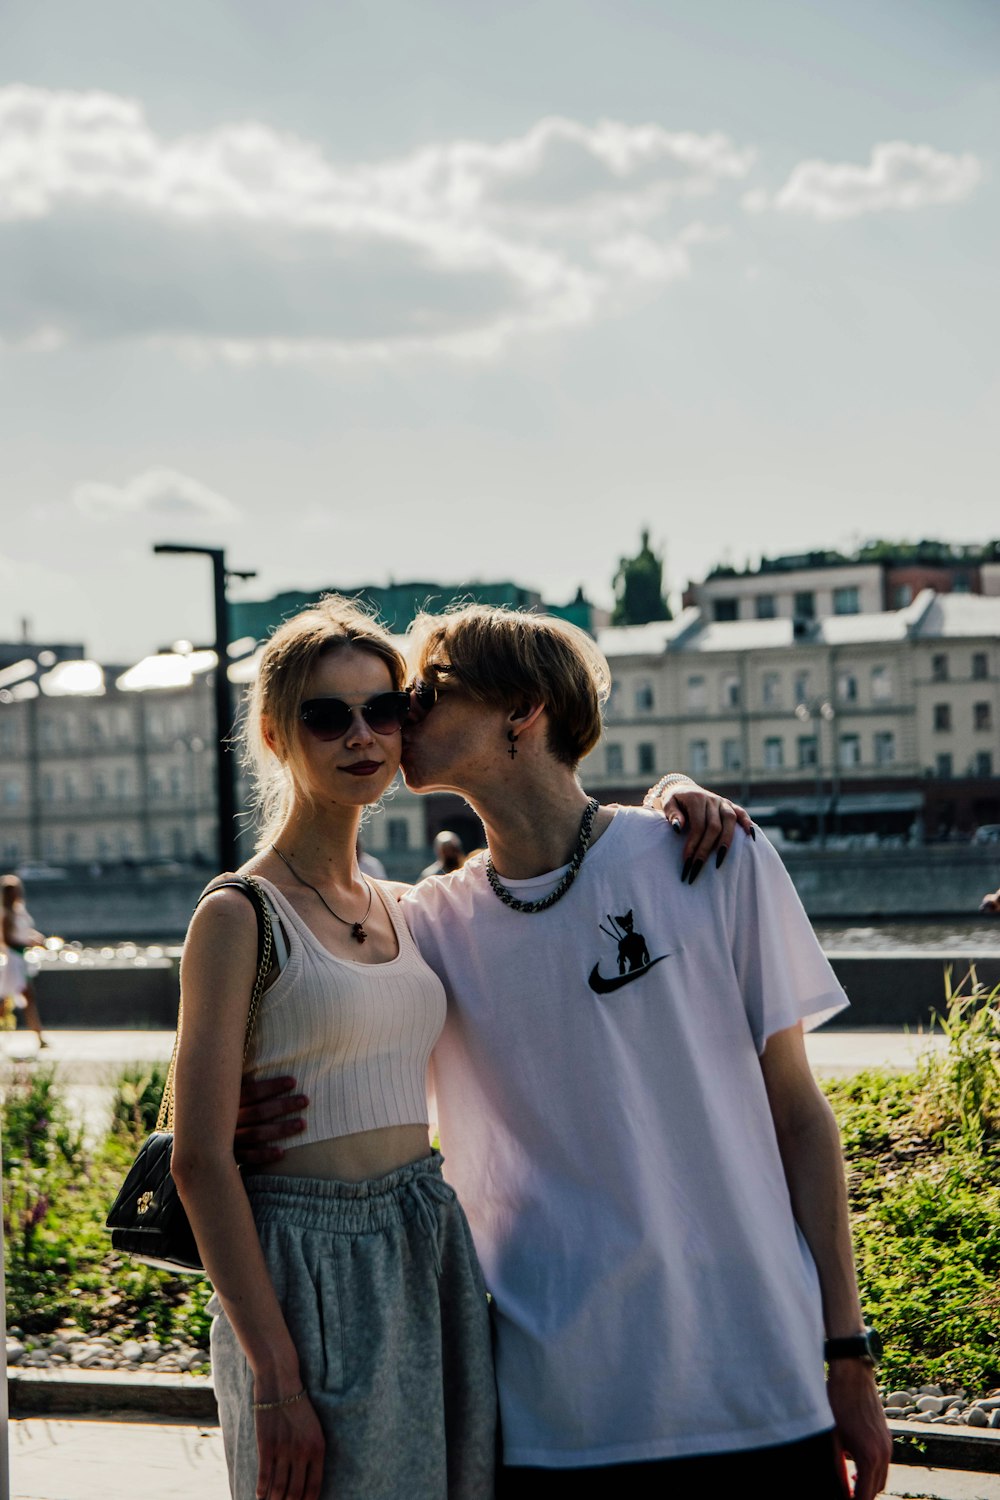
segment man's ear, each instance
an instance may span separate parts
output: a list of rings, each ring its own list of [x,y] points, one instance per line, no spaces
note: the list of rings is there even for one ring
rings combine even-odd
[[[508,715],[508,722],[512,730],[518,735],[522,734],[534,724],[545,709],[544,702],[535,704],[522,704],[511,710]]]

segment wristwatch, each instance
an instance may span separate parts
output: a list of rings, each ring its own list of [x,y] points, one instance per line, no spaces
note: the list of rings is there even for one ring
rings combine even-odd
[[[824,1360],[828,1362],[839,1359],[853,1359],[862,1361],[874,1369],[879,1366],[883,1353],[883,1343],[879,1334],[873,1327],[865,1326],[861,1332],[855,1335],[837,1338],[827,1339],[824,1345]]]

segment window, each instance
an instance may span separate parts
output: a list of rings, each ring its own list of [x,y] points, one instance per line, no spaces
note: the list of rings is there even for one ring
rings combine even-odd
[[[708,742],[702,738],[689,742],[688,759],[688,769],[690,774],[696,777],[707,772],[709,765],[709,753]]]
[[[976,731],[989,731],[992,727],[991,705],[989,701],[973,703],[973,726]]]
[[[606,718],[613,718],[618,716],[622,713],[621,696],[621,688],[619,682],[612,682],[608,697],[605,705],[604,712]]]
[[[849,768],[858,766],[861,762],[860,745],[860,737],[856,734],[846,733],[839,736],[839,763],[842,768]]]
[[[646,713],[652,711],[654,704],[654,695],[652,682],[647,679],[640,679],[635,685],[635,708],[637,713]]]
[[[54,797],[54,780],[52,775],[46,773],[41,776],[39,786],[40,796],[43,801],[51,802]]]
[[[74,831],[66,834],[64,841],[64,857],[67,862],[74,862],[78,860],[79,856],[79,842],[77,834]]]
[[[50,718],[43,718],[39,726],[40,738],[40,743],[43,750],[53,751],[56,747],[56,725]]]
[[[985,680],[988,676],[988,658],[986,652],[976,652],[972,654],[971,665],[971,674],[973,679],[978,680]]]
[[[873,702],[884,702],[891,699],[893,690],[892,677],[889,668],[883,665],[875,665],[871,671],[871,694]]]
[[[22,789],[20,781],[12,778],[4,781],[3,786],[2,796],[4,804],[9,806],[19,804],[22,794]]]
[[[799,736],[797,741],[798,757],[798,765],[799,769],[814,768],[818,765],[818,741],[815,735]]]
[[[127,769],[123,767],[118,767],[115,772],[115,795],[116,799],[121,800],[129,796],[130,792],[129,779],[129,773]]]
[[[739,708],[741,699],[741,685],[739,675],[735,673],[727,673],[722,677],[721,692],[721,703],[723,708],[734,709]]]
[[[774,672],[763,673],[762,682],[762,700],[765,708],[779,708],[781,704],[781,674]]]
[[[943,681],[948,680],[949,675],[948,664],[948,657],[946,653],[939,653],[933,655],[931,660],[932,680],[937,681]]]
[[[181,766],[174,765],[169,768],[169,792],[172,799],[179,799],[183,794],[183,780]]]
[[[796,673],[793,682],[793,697],[796,705],[804,703],[809,699],[811,688],[811,674],[806,668]]]
[[[0,722],[0,752],[9,754],[17,751],[17,721],[5,716]]]
[[[624,768],[623,749],[621,743],[609,743],[606,747],[606,772],[610,775],[621,774]]]
[[[713,601],[713,619],[718,622],[730,622],[739,619],[739,601],[735,598],[723,598]]]
[[[637,768],[640,775],[652,775],[656,769],[656,761],[655,744],[645,742],[639,744],[637,748]]]
[[[988,751],[980,751],[976,753],[974,760],[974,775],[980,778],[988,778],[993,776],[993,760],[992,753]]]
[[[814,591],[804,591],[794,593],[793,604],[793,613],[795,617],[810,620],[814,619],[816,612]]]
[[[777,770],[783,767],[783,742],[781,738],[775,737],[769,737],[764,740],[764,767],[769,770]]]
[[[853,703],[858,701],[858,685],[856,675],[850,671],[843,671],[838,674],[837,683],[839,700],[844,703]]]
[[[936,774],[939,779],[950,779],[953,773],[953,768],[952,755],[949,753],[939,753],[936,757]]]
[[[971,592],[970,582],[970,578],[967,572],[960,571],[953,574],[952,591],[959,594],[967,594]]]
[[[742,751],[740,739],[728,738],[723,740],[722,747],[722,757],[723,769],[728,772],[738,772],[742,766]]]
[[[686,704],[688,711],[701,711],[707,707],[707,699],[706,680],[704,676],[688,676],[686,686]]]
[[[95,771],[93,778],[93,793],[96,800],[102,801],[107,798],[108,789],[106,775],[101,771]]]
[[[833,589],[833,611],[835,615],[843,615],[856,614],[860,612],[859,589],[855,586],[844,586]]]
[[[756,619],[772,619],[776,617],[776,602],[773,594],[761,594],[756,597],[755,604]]]
[[[913,587],[909,584],[898,584],[893,587],[892,594],[892,608],[899,609],[907,607],[913,601]]]
[[[952,728],[951,707],[949,703],[940,703],[933,706],[933,725],[935,732],[948,731]]]
[[[399,851],[408,850],[410,833],[408,820],[404,818],[389,818],[386,826],[388,850]]]
[[[75,777],[70,773],[66,773],[63,779],[63,787],[64,797],[67,802],[76,801],[77,789]]]
[[[895,736],[893,731],[877,731],[874,736],[874,748],[875,762],[877,766],[887,766],[893,764],[895,760]]]
[[[182,828],[176,826],[172,828],[172,853],[175,859],[182,860],[186,858],[186,843],[184,831]]]
[[[106,728],[104,720],[100,716],[95,714],[90,720],[89,728],[90,730],[90,739],[92,744],[99,745],[104,742],[106,735]]]

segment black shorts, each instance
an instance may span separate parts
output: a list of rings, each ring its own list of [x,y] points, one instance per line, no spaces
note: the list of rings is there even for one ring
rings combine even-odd
[[[755,1492],[765,1500],[844,1500],[848,1493],[843,1462],[832,1430],[793,1443],[728,1453],[583,1468],[502,1467],[498,1476],[496,1500],[569,1500],[585,1495],[627,1496],[629,1500],[714,1500],[741,1500],[744,1495]]]

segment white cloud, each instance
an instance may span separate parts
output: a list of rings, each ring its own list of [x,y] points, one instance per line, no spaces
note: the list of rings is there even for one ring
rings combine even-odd
[[[851,218],[868,212],[903,211],[957,202],[969,197],[981,179],[981,164],[973,154],[951,155],[928,146],[896,141],[875,145],[868,166],[808,160],[798,164],[781,190],[774,197],[773,206],[781,211],[805,214],[824,221]],[[753,212],[763,206],[756,195],[747,195],[743,205]]]
[[[160,521],[209,522],[221,523],[239,520],[241,512],[233,503],[198,480],[169,469],[154,469],[138,474],[121,486],[98,482],[85,482],[76,487],[71,497],[73,506],[89,519],[106,520],[145,517]]]
[[[334,163],[318,144],[252,121],[171,139],[158,136],[137,101],[101,92],[70,93],[16,85],[0,89],[0,347],[43,351],[64,342],[135,339],[232,360],[385,357],[430,348],[463,356],[492,356],[518,333],[583,325],[617,303],[624,286],[665,280],[676,251],[660,250],[664,270],[653,277],[638,235],[658,245],[657,221],[688,200],[701,199],[747,176],[754,154],[720,134],[669,133],[659,125],[544,118],[521,135],[496,143],[456,139],[375,163]]]

